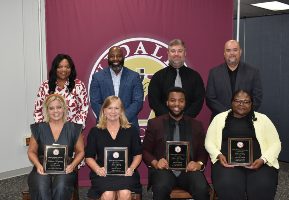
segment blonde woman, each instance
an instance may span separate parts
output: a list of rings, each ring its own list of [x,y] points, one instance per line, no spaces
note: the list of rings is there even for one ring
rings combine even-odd
[[[100,111],[100,115],[99,122],[96,127],[92,128],[88,136],[86,149],[85,150],[86,163],[91,168],[90,177],[92,185],[88,193],[88,198],[93,199],[112,200],[116,198],[123,200],[127,200],[131,199],[131,191],[137,193],[141,193],[141,188],[139,175],[136,169],[140,163],[142,158],[142,154],[140,138],[137,130],[130,125],[124,113],[124,107],[119,97],[113,96],[108,96],[105,100]],[[128,168],[124,176],[107,176],[104,166],[104,147],[128,147]]]
[[[46,99],[43,104],[45,119],[44,117],[44,122],[32,124],[31,129],[32,134],[28,151],[28,156],[30,160],[35,166],[29,175],[28,180],[29,190],[32,200],[44,200],[48,199],[59,200],[67,200],[71,199],[75,182],[77,177],[74,169],[83,158],[84,156],[84,144],[82,134],[81,136],[82,125],[81,125],[66,121],[67,115],[67,107],[64,98],[58,94],[51,94]],[[67,164],[64,174],[45,174],[43,163],[44,151],[44,145],[67,145],[68,149],[68,155]],[[72,159],[73,153],[75,151],[74,159]]]

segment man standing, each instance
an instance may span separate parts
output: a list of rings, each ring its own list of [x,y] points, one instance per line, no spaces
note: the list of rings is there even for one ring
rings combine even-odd
[[[137,116],[141,109],[143,104],[143,98],[144,96],[142,83],[139,74],[123,66],[125,59],[121,48],[117,46],[114,46],[109,49],[108,56],[108,62],[109,66],[101,71],[94,74],[92,78],[90,89],[90,100],[92,108],[98,119],[99,115],[100,109],[106,97],[113,95],[120,97],[124,106],[126,116],[130,122],[137,128],[139,128]]]
[[[239,61],[242,53],[239,43],[235,40],[230,40],[225,43],[224,50],[224,55],[225,63],[222,64],[210,70],[209,76],[207,84],[206,97],[206,103],[212,112],[212,118],[219,113],[228,110],[231,106],[231,102],[232,94],[236,91],[240,89],[248,91],[252,94],[253,100],[254,110],[256,110],[260,107],[262,99],[262,88],[259,70],[245,63]]]
[[[153,196],[153,200],[165,200],[170,199],[169,196],[173,188],[177,186],[187,191],[197,200],[209,200],[209,187],[204,176],[203,171],[208,158],[208,155],[204,147],[204,138],[205,136],[201,122],[198,121],[188,116],[184,115],[184,109],[186,104],[185,91],[181,88],[175,87],[168,90],[167,100],[166,104],[170,113],[149,120],[143,144],[143,159],[147,166],[151,166],[149,169],[149,186],[152,186]],[[166,141],[189,141],[189,161],[184,171],[175,171],[168,169],[169,165],[166,156]]]
[[[192,69],[188,67],[184,66],[185,59],[186,55],[186,51],[184,42],[179,39],[174,39],[169,43],[168,48],[168,54],[169,66],[156,72],[151,79],[148,90],[148,99],[150,107],[155,111],[156,117],[170,112],[166,106],[167,97],[167,93],[168,89],[175,86],[183,88],[186,93],[186,98],[187,102],[186,106],[184,110],[185,114],[194,118],[198,115],[202,108],[205,95],[205,91],[203,81],[199,73]]]

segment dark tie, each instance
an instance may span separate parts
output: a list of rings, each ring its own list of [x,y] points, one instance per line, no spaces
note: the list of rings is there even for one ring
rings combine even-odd
[[[180,141],[180,134],[179,123],[177,120],[175,123],[175,126],[173,138],[174,141]],[[173,171],[173,173],[176,174],[174,175],[178,177],[180,175],[181,171]]]
[[[177,75],[175,81],[175,87],[181,87],[182,89],[182,83],[181,78],[179,73],[179,69],[176,69]]]
[[[174,133],[173,140],[176,141],[180,141],[180,135],[179,122],[177,121],[176,120],[175,125]]]

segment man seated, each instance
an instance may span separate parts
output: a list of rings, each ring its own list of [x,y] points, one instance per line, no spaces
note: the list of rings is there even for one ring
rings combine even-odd
[[[208,155],[204,147],[204,138],[205,136],[201,122],[183,114],[186,103],[185,93],[183,89],[178,87],[169,89],[166,103],[170,113],[149,120],[143,144],[143,159],[147,166],[151,166],[149,169],[149,187],[152,186],[153,196],[153,200],[165,200],[170,199],[170,194],[173,188],[177,186],[187,191],[197,200],[209,200],[209,187],[207,182],[203,173],[204,167],[208,158]],[[166,154],[166,141],[189,141],[189,160],[184,170],[170,170]]]

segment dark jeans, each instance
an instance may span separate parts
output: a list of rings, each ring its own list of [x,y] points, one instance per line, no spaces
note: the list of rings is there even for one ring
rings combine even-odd
[[[215,190],[219,199],[224,200],[244,200],[246,193],[248,200],[273,200],[276,192],[278,181],[278,170],[265,164],[260,169],[256,170],[247,169],[243,167],[226,168],[222,166],[218,161],[212,167],[212,179]]]
[[[149,177],[149,181],[152,186],[153,195],[153,199],[156,200],[166,200],[170,199],[170,194],[173,188],[177,186],[185,190],[191,194],[195,200],[209,200],[209,186],[202,172],[198,171],[194,172],[182,172],[177,178],[171,170],[163,170],[149,169]]]
[[[75,172],[69,173],[71,174],[48,175],[42,175],[38,174],[34,169],[29,175],[28,180],[29,191],[31,198],[31,200],[70,200],[72,196],[74,188],[74,183],[76,180],[77,176]]]

